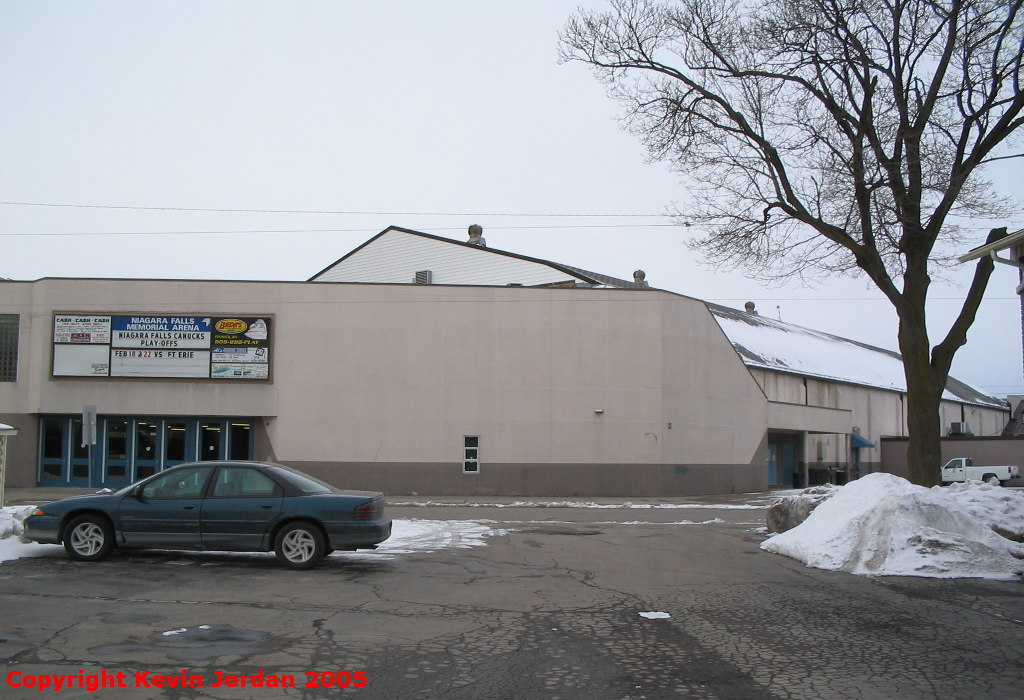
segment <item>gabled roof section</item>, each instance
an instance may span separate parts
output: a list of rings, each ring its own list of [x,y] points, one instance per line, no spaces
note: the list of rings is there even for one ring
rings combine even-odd
[[[539,286],[577,282],[587,285],[604,284],[590,273],[549,261],[394,226],[390,226],[310,278],[309,281],[321,281],[411,283],[415,271],[437,268],[434,282],[438,284],[478,284]]]
[[[705,302],[739,355],[748,366],[841,382],[901,392],[907,391],[902,359],[899,353],[731,308]],[[943,395],[943,399],[993,408],[1007,409],[1005,402],[990,396],[950,376]]]

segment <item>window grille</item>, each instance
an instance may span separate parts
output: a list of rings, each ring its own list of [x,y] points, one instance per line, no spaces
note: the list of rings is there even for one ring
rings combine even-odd
[[[17,367],[20,317],[16,314],[0,314],[0,382],[15,382],[17,378]]]
[[[479,436],[464,436],[464,450],[463,473],[479,473]]]

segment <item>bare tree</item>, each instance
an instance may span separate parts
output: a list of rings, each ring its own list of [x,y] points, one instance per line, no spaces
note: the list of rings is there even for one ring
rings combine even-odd
[[[1023,155],[1008,152],[1024,121],[1021,70],[1024,33],[1019,0],[680,0],[611,0],[610,12],[579,11],[561,34],[561,60],[586,62],[626,107],[626,123],[649,150],[652,160],[663,160],[696,183],[694,210],[684,216],[710,232],[694,243],[714,266],[741,267],[763,281],[851,272],[867,275],[896,308],[907,383],[910,470],[913,482],[931,486],[939,477],[941,427],[938,409],[954,354],[965,343],[994,265],[986,258],[979,262],[959,315],[940,342],[931,346],[924,308],[933,274],[952,261],[950,244],[964,239],[956,222],[968,217],[994,218],[1004,214],[1006,205],[979,174],[987,162]],[[1005,228],[991,231],[990,242],[1005,234]]]

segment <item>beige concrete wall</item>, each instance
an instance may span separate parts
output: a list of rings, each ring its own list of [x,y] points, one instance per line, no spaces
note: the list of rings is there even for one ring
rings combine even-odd
[[[882,436],[907,436],[905,395],[898,392],[821,380],[755,368],[750,371],[770,401],[803,403],[805,396],[808,405],[849,410],[853,427],[859,428],[862,436],[876,444],[876,448],[862,448],[861,453],[862,473],[880,469],[881,457],[879,443]],[[971,424],[977,435],[991,435],[1000,433],[1010,415],[1007,411],[943,401],[940,406],[940,417],[945,433],[951,422],[961,422],[961,414]],[[842,434],[808,435],[805,445],[808,463],[813,466],[819,462],[830,466],[845,465],[849,460],[848,438]],[[785,427],[772,424],[769,418],[770,427]]]
[[[453,464],[457,472],[433,483],[487,483],[487,479],[461,474],[463,435],[481,435],[481,472],[500,465],[502,489],[526,479],[534,490],[548,465],[566,465],[567,471],[549,474],[550,484],[577,482],[584,472],[605,479],[587,465],[615,465],[613,482],[585,486],[593,494],[623,481],[625,465],[669,465],[668,475],[642,481],[675,492],[716,490],[723,477],[712,472],[721,467],[728,483],[748,489],[764,478],[765,398],[702,303],[665,292],[632,290],[556,289],[144,280],[53,280],[9,284],[11,312],[24,314],[19,382],[0,385],[0,403],[16,422],[35,422],[39,414],[73,414],[93,403],[106,415],[254,416],[262,421],[256,433],[256,457],[341,470],[347,465],[439,465],[445,475]],[[48,375],[53,312],[273,315],[272,384],[184,380],[54,379]],[[22,465],[23,479],[35,480],[35,444],[31,463]]]
[[[664,383],[663,422],[655,432],[664,447],[663,461],[679,463],[749,463],[766,436],[768,406],[763,393],[704,304],[690,299],[675,297],[662,305],[662,347]],[[764,476],[766,486],[767,471],[765,467]]]
[[[944,436],[948,432],[953,422],[966,422],[970,424],[975,436],[995,436],[1000,435],[1010,417],[1009,412],[943,401],[940,410],[941,423]]]

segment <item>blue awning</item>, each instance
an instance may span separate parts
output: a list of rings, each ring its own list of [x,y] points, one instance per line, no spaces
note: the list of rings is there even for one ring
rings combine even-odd
[[[855,449],[862,448],[874,448],[876,445],[859,434],[855,433],[850,434],[851,442],[851,447]]]

